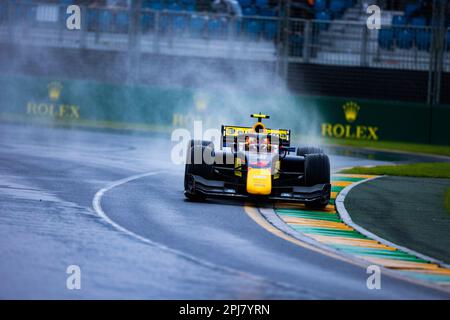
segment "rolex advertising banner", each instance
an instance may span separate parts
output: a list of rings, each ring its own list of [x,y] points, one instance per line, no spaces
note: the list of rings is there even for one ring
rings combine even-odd
[[[246,125],[249,113],[260,112],[268,113],[272,116],[270,125],[279,128],[292,129],[294,135],[312,135],[327,138],[385,141],[400,141],[442,144],[450,144],[450,135],[447,122],[450,117],[450,106],[444,106],[431,109],[425,104],[325,97],[297,96],[267,92],[240,93],[225,91],[204,91],[192,89],[113,85],[88,81],[68,81],[53,79],[1,76],[0,81],[0,120],[7,121],[41,123],[49,125],[82,126],[168,132],[178,127],[188,127],[196,120],[202,120],[205,128],[220,128],[220,124]]]

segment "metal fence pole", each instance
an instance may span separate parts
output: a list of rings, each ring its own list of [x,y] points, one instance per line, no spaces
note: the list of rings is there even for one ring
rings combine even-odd
[[[140,20],[141,0],[132,0],[131,8],[127,11],[130,15],[130,23],[128,29],[128,41],[129,73],[129,80],[133,83],[139,78],[140,42]]]
[[[84,5],[81,8],[81,21],[80,40],[80,47],[81,49],[85,49],[86,47],[86,40],[88,33],[88,7]]]
[[[312,40],[312,23],[309,19],[308,21],[303,21],[304,25],[304,37],[303,50],[302,54],[304,63],[308,63],[309,61],[310,55],[310,51]]]
[[[432,39],[430,51],[430,64],[428,82],[428,95],[427,100],[429,107],[429,142],[432,143],[432,130],[433,108],[440,104],[441,80],[443,69],[445,38],[445,34],[446,30],[445,25],[445,14],[447,5],[445,0],[433,0],[432,29]]]
[[[367,51],[369,34],[369,30],[366,26],[362,26],[363,30],[363,34],[361,46],[361,50],[360,65],[363,67],[367,66]]]

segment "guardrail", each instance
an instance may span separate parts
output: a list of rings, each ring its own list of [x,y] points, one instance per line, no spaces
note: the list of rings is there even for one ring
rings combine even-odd
[[[336,65],[387,68],[393,68],[415,70],[428,70],[430,66],[430,49],[432,41],[432,31],[431,27],[406,26],[400,27],[384,26],[379,30],[369,30],[365,23],[358,22],[340,21],[297,20],[293,19],[289,22],[288,34],[289,40],[288,44],[289,48],[287,55],[288,61]],[[450,56],[448,38],[445,43],[443,67],[445,71],[450,71]],[[448,32],[450,38],[450,28]]]

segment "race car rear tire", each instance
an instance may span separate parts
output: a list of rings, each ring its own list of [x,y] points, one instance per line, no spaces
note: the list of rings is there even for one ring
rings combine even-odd
[[[323,154],[324,152],[322,148],[314,146],[306,146],[302,147],[298,147],[296,153],[299,156],[304,156],[308,154]]]
[[[194,145],[198,146],[211,147],[214,151],[214,145],[212,141],[204,140],[190,140],[188,146],[189,148],[194,146]]]
[[[304,156],[308,154],[322,154],[324,153],[323,149],[319,147],[307,146],[305,147],[299,147],[296,152],[297,156]]]

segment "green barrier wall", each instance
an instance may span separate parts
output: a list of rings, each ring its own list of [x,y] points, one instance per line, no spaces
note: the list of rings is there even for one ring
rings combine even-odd
[[[272,114],[272,126],[292,128],[293,133],[347,139],[358,139],[388,141],[401,141],[425,143],[432,143],[450,145],[450,106],[435,107],[430,114],[430,108],[423,104],[323,97],[292,96],[279,92],[262,93],[258,92],[238,93],[234,91],[220,90],[206,92],[177,88],[164,88],[141,86],[122,86],[85,81],[63,81],[51,79],[24,77],[4,77],[0,78],[0,118],[7,120],[36,121],[47,123],[61,123],[105,127],[139,129],[170,132],[174,127],[189,127],[195,118],[201,119],[206,123],[206,127],[217,127],[220,123],[244,125],[249,123],[248,114],[252,112],[267,112]]]

